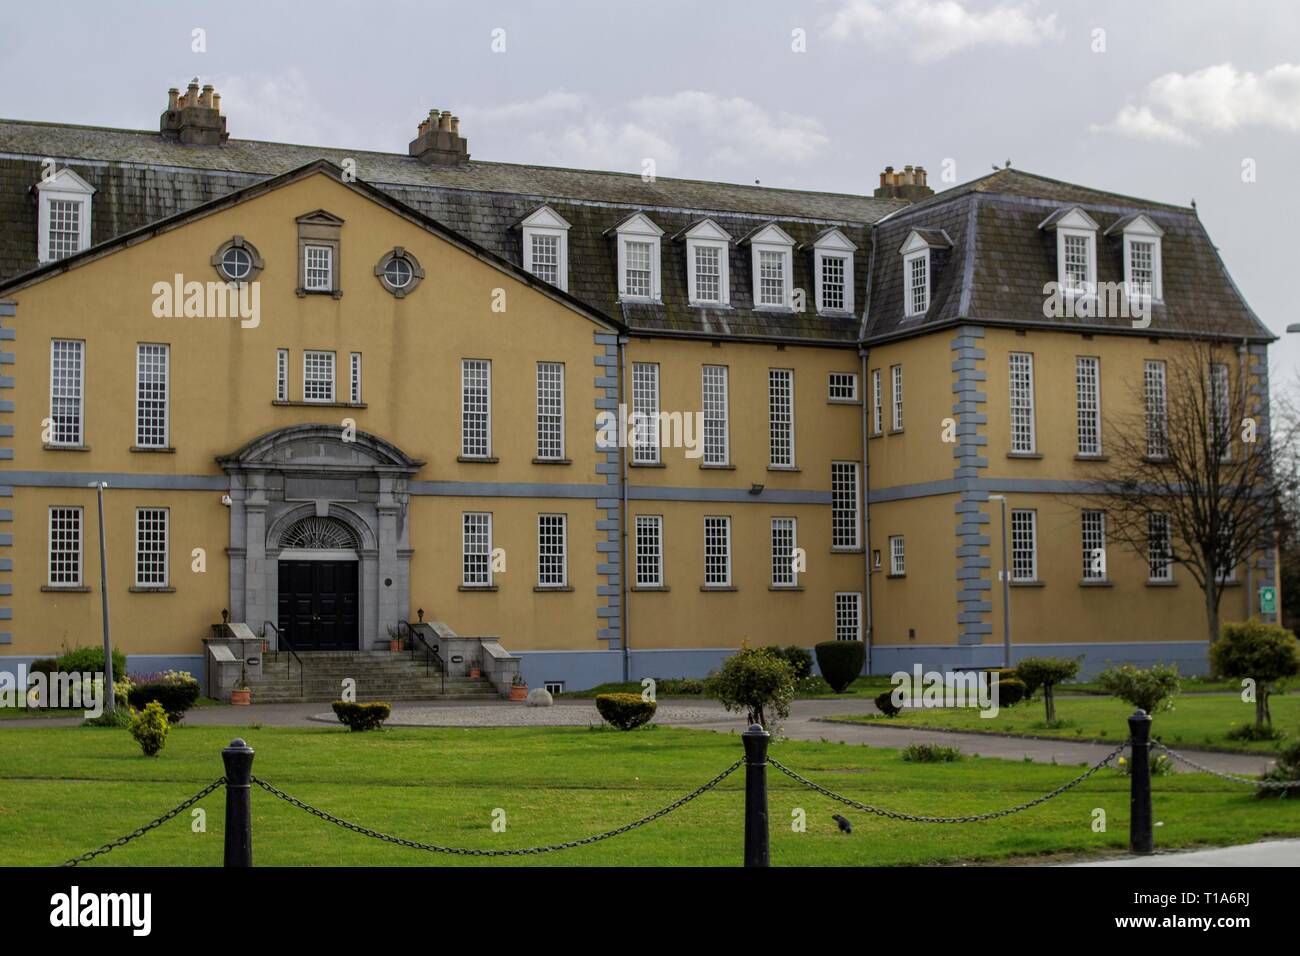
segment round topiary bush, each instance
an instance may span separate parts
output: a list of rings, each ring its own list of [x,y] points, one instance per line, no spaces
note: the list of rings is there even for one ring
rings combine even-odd
[[[1020,679],[1013,677],[1001,676],[996,683],[998,698],[998,706],[1003,707],[1011,707],[1025,699],[1028,693],[1025,683]]]
[[[655,701],[643,699],[640,695],[629,693],[609,693],[596,696],[596,707],[603,719],[616,728],[627,731],[634,729],[650,721],[656,712],[657,706]]]
[[[888,690],[876,696],[873,701],[878,710],[886,717],[894,717],[903,710],[893,701],[893,690]]]
[[[143,709],[151,700],[160,703],[166,712],[170,724],[176,724],[182,721],[186,712],[196,704],[200,691],[199,681],[188,672],[169,671],[160,674],[133,675],[127,695],[130,706],[136,709]]]
[[[140,745],[145,756],[156,757],[165,744],[169,729],[167,718],[163,707],[156,701],[150,703],[142,710],[132,714],[129,724],[130,733]]]
[[[364,702],[337,701],[332,704],[332,708],[339,720],[355,732],[362,732],[375,729],[380,729],[391,714],[391,705],[386,702]]]
[[[835,693],[842,693],[861,674],[865,659],[865,644],[860,641],[829,641],[816,644],[815,649],[818,666],[823,677]]]

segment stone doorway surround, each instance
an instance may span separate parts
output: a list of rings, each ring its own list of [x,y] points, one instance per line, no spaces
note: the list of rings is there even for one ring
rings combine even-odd
[[[409,480],[425,464],[385,440],[361,431],[347,434],[339,425],[304,424],[271,431],[216,459],[230,479],[230,532],[229,559],[231,620],[245,622],[260,636],[267,621],[276,622],[278,611],[278,562],[286,533],[306,517],[327,518],[346,526],[355,540],[355,551],[360,564],[358,588],[359,648],[386,646],[387,628],[409,617]]]

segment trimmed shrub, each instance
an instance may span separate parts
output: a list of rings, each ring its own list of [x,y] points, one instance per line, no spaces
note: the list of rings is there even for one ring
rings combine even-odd
[[[1268,700],[1274,683],[1300,674],[1300,644],[1292,632],[1280,626],[1253,620],[1225,623],[1220,637],[1209,649],[1210,663],[1216,675],[1239,680],[1249,679],[1255,682],[1256,729],[1261,732],[1266,725],[1272,726]]]
[[[1261,780],[1279,782],[1300,781],[1300,741],[1286,745],[1279,753],[1275,767],[1261,775]],[[1258,788],[1256,797],[1300,798],[1300,786],[1277,788]]]
[[[381,728],[391,713],[391,705],[385,702],[368,702],[364,703],[340,701],[332,703],[332,709],[341,722],[349,727],[352,732],[361,732]]]
[[[802,680],[812,674],[813,659],[812,654],[805,649],[796,645],[790,645],[785,647],[775,646],[764,646],[761,650],[789,663],[792,669],[795,680]]]
[[[1102,671],[1097,676],[1097,684],[1109,694],[1152,715],[1161,710],[1172,709],[1172,698],[1179,692],[1180,684],[1176,667],[1157,664],[1148,669],[1139,669],[1129,663]]]
[[[140,709],[155,700],[162,705],[172,725],[182,721],[187,710],[194,706],[200,693],[199,681],[187,672],[169,671],[157,674],[132,675],[131,685],[127,693],[128,702],[133,708]]]
[[[134,716],[133,711],[125,704],[121,704],[111,712],[106,710],[97,717],[84,719],[81,726],[90,727],[123,728],[129,727]]]
[[[873,701],[875,705],[885,717],[894,717],[903,709],[893,702],[893,690],[888,690],[876,696]]]
[[[48,675],[56,671],[58,662],[53,657],[34,660],[27,668],[29,674],[42,673]]]
[[[843,693],[861,673],[865,660],[866,650],[863,641],[827,641],[815,645],[817,663],[823,677],[835,693]]]
[[[902,759],[907,762],[930,763],[956,762],[962,759],[962,754],[959,748],[955,747],[923,743],[912,743],[902,750]]]
[[[102,673],[104,669],[104,654],[102,646],[81,646],[64,651],[55,661],[55,670],[66,673],[77,672],[85,672]],[[125,655],[115,648],[112,654],[113,670],[115,680],[126,674],[126,662]]]
[[[656,693],[671,696],[694,696],[703,695],[706,689],[704,680],[689,678],[680,678],[678,679],[664,679],[656,681]]]
[[[748,722],[771,730],[775,724],[789,716],[789,708],[795,692],[795,682],[791,665],[782,657],[778,657],[760,648],[752,648],[742,642],[741,648],[725,660],[720,671],[711,674],[707,681],[708,693],[717,700],[730,712],[744,712]]]
[[[1234,725],[1225,734],[1226,739],[1236,741],[1260,741],[1281,740],[1287,738],[1287,733],[1270,726],[1258,727],[1254,724]]]
[[[166,713],[161,705],[155,700],[146,705],[144,709],[133,713],[129,725],[130,733],[139,744],[145,756],[156,757],[164,747],[169,729]]]
[[[1025,699],[1028,695],[1028,689],[1024,682],[1018,678],[1004,675],[1000,676],[997,682],[998,703],[1000,707],[1011,707]]]
[[[599,694],[596,698],[597,710],[605,721],[620,730],[629,731],[649,722],[653,717],[657,708],[656,701],[644,700],[640,695],[631,693]]]
[[[1080,659],[1037,658],[1024,658],[1015,665],[1015,677],[1026,685],[1027,696],[1031,696],[1040,686],[1043,690],[1046,720],[1049,726],[1055,722],[1054,688],[1056,684],[1069,680],[1076,676],[1080,666]]]

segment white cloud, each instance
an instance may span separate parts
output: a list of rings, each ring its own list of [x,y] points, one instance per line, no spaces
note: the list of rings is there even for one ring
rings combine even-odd
[[[657,175],[701,175],[701,168],[754,172],[756,164],[794,166],[810,161],[831,142],[817,119],[766,109],[747,99],[691,90],[666,95],[646,96],[615,104],[598,104],[590,96],[562,91],[551,91],[533,100],[480,109],[466,109],[462,128],[474,141],[546,164],[641,172],[644,159],[654,159]],[[483,156],[483,144],[476,151]]]
[[[1195,142],[1191,130],[1222,133],[1253,126],[1291,132],[1300,131],[1300,64],[1280,64],[1261,74],[1238,71],[1232,64],[1216,64],[1188,74],[1170,72],[1151,81],[1140,96],[1140,105],[1130,104],[1122,108],[1111,123],[1093,128],[1135,137],[1188,144]]]
[[[935,61],[970,48],[991,46],[1032,47],[1062,35],[1056,24],[1056,15],[1035,16],[1035,2],[999,3],[974,10],[965,0],[839,0],[839,7],[829,18],[826,30],[832,39],[843,41],[861,39],[882,48],[904,47],[919,62]]]
[[[222,111],[228,118],[228,128],[233,138],[305,144],[332,144],[354,142],[354,130],[338,114],[326,109],[317,92],[297,68],[273,75],[218,75],[211,80],[222,99]]]

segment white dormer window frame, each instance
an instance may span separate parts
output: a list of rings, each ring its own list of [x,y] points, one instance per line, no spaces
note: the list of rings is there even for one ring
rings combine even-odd
[[[794,240],[774,222],[753,233],[749,239],[752,253],[753,299],[754,310],[783,311],[793,311],[793,258]],[[780,256],[782,270],[782,294],[780,303],[764,302],[762,292],[763,275],[762,265],[766,257],[769,262],[772,255]]]
[[[1055,231],[1056,237],[1058,274],[1057,278],[1058,288],[1063,295],[1082,297],[1095,296],[1097,288],[1097,243],[1098,223],[1078,206],[1064,211],[1059,211],[1040,224],[1040,228],[1049,228]],[[1067,249],[1078,244],[1072,240],[1082,241],[1086,253],[1085,276],[1082,286],[1077,288],[1067,281]]]
[[[638,213],[627,218],[616,227],[618,282],[620,300],[635,302],[662,302],[661,267],[661,242],[664,230],[643,214]],[[628,292],[629,246],[634,243],[650,245],[649,282],[649,295]]]
[[[832,229],[814,242],[814,261],[815,305],[818,313],[851,314],[855,311],[854,294],[854,257],[857,247],[838,229]],[[828,307],[825,300],[824,289],[824,260],[837,258],[843,259],[843,304],[836,307]]]
[[[913,229],[899,250],[902,260],[902,288],[904,316],[909,318],[924,315],[929,309],[932,301],[933,275],[931,255],[932,243],[917,231]],[[915,263],[921,263],[923,284],[920,297],[917,296],[913,281]]]
[[[1163,302],[1162,266],[1162,244],[1163,230],[1145,215],[1139,215],[1124,227],[1122,235],[1125,291],[1130,300],[1135,300],[1139,297],[1135,289],[1133,271],[1135,247],[1142,244],[1149,244],[1151,256],[1151,301],[1157,303]]]
[[[730,302],[729,252],[732,236],[710,219],[705,219],[685,232],[688,287],[688,302],[691,307],[728,307]],[[701,297],[698,279],[697,250],[716,250],[718,261],[718,289],[716,298]]]
[[[569,223],[549,206],[541,206],[520,222],[522,234],[522,263],[524,270],[537,276],[534,260],[534,237],[550,237],[556,240],[557,276],[554,284],[563,291],[568,291],[568,234],[571,227]]]
[[[38,207],[37,254],[39,263],[43,264],[63,258],[89,248],[91,241],[91,221],[92,199],[95,189],[71,169],[63,168],[37,183]],[[56,255],[51,242],[51,228],[55,223],[57,213],[68,208],[67,204],[75,204],[77,220],[75,225],[77,248]]]

